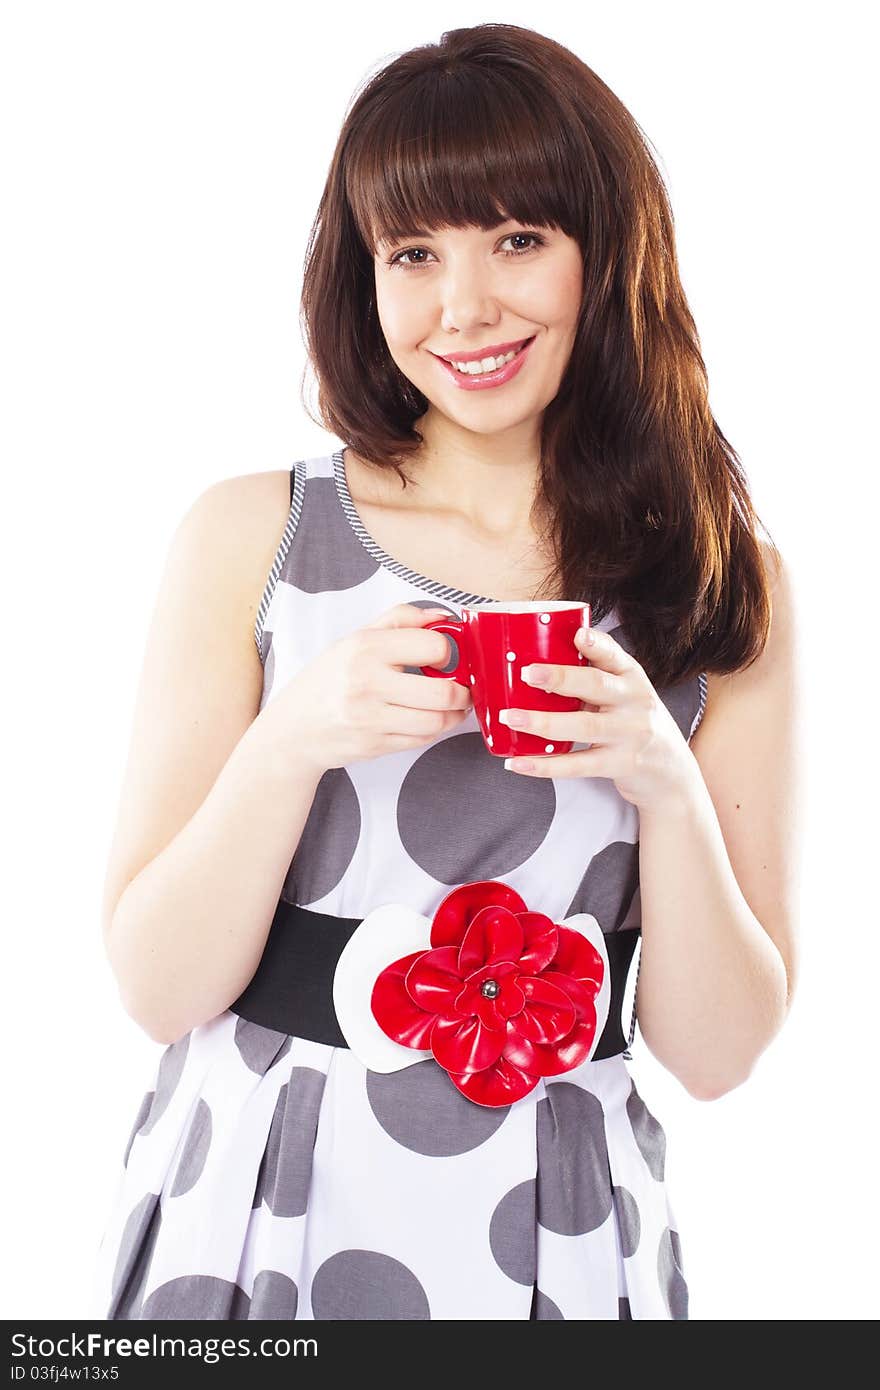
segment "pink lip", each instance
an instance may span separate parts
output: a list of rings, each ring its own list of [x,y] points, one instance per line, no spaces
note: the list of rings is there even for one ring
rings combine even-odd
[[[491,372],[474,376],[459,372],[445,359],[438,356],[436,358],[441,368],[452,377],[459,388],[466,390],[478,390],[490,388],[507,382],[522,369],[535,339],[531,338],[512,360],[499,369]],[[455,360],[469,360],[466,355]],[[501,355],[487,353],[485,355]],[[512,350],[512,346],[506,350]]]
[[[520,340],[515,340],[505,343],[488,346],[480,350],[453,352],[446,354],[433,354],[447,361],[458,361],[465,362],[477,360],[481,360],[486,357],[495,357],[503,355],[512,350],[517,349],[527,342],[528,338]]]

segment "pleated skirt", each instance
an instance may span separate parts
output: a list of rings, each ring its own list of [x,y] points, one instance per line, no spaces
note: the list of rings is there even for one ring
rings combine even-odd
[[[640,1097],[622,1055],[586,1063],[556,1078],[541,1079],[531,1092],[506,1108],[484,1108],[463,1096],[432,1057],[387,1075],[367,1070],[351,1051],[269,1030],[226,1011],[164,1050],[125,1147],[93,1267],[92,1316],[117,1320],[186,1319],[354,1320],[361,1319],[687,1319],[688,1298],[678,1230],[665,1180],[666,1134]]]

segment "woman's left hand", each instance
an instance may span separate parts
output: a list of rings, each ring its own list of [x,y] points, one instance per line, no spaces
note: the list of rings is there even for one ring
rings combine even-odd
[[[686,741],[640,664],[607,633],[593,628],[596,643],[587,646],[584,633],[575,642],[591,666],[534,663],[527,669],[536,687],[582,700],[588,707],[563,713],[515,709],[502,712],[502,722],[520,729],[550,740],[590,743],[591,748],[553,756],[513,756],[504,763],[509,770],[527,775],[553,778],[591,776],[612,779],[622,797],[644,811],[684,804],[698,767]]]

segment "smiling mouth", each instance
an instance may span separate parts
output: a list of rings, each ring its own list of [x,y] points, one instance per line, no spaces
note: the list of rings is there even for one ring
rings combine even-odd
[[[461,361],[461,366],[457,365],[457,359],[450,357],[437,357],[445,366],[464,378],[488,376],[500,372],[524,352],[534,340],[535,334],[521,342],[517,348],[496,356],[488,353],[484,358]],[[480,364],[488,359],[495,365],[484,370]]]

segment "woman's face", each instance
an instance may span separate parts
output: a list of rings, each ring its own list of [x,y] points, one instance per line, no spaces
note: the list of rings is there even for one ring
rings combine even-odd
[[[416,232],[402,241],[380,242],[374,258],[378,316],[391,356],[401,371],[423,394],[432,406],[471,431],[493,433],[540,415],[557,394],[573,345],[582,292],[583,257],[578,242],[559,230],[508,220],[489,232],[473,227]],[[483,366],[494,365],[493,375],[461,374],[438,358],[458,360],[477,351]],[[516,347],[525,339],[534,339],[509,369],[497,361],[509,343]],[[487,356],[497,358],[492,365],[482,360]]]

